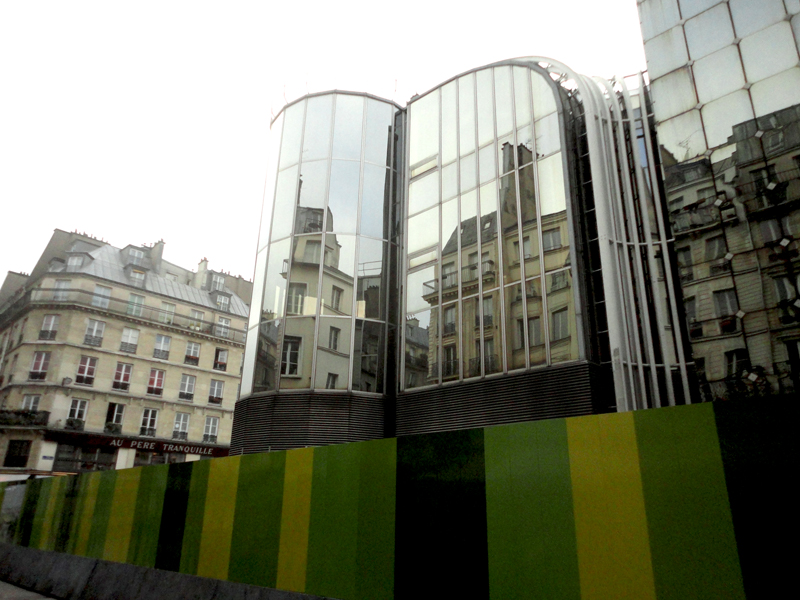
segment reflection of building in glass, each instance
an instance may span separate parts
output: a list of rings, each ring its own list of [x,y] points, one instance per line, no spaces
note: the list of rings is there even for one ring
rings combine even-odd
[[[512,60],[470,71],[410,101],[407,110],[369,96],[337,92],[307,96],[287,106],[273,123],[270,177],[256,268],[257,280],[248,344],[233,442],[234,452],[301,446],[560,416],[678,404],[690,401],[687,334],[680,326],[680,284],[671,276],[674,260],[661,198],[656,145],[643,78],[605,82],[581,77],[559,63],[539,58]]]
[[[664,168],[666,196],[684,302],[687,329],[702,399],[796,393],[800,382],[800,323],[798,239],[800,232],[800,72],[797,41],[800,19],[798,3],[758,0],[692,3],[661,0],[645,0],[640,7],[660,150]]]

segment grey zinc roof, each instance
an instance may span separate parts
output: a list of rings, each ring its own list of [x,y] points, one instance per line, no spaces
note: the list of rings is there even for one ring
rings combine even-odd
[[[216,311],[217,307],[208,290],[201,290],[188,285],[172,281],[160,276],[156,273],[148,272],[142,289],[178,300],[203,306]],[[108,244],[89,253],[92,258],[80,271],[84,273],[124,285],[134,285],[125,272],[125,264],[120,251]],[[226,288],[225,291],[231,295],[229,308],[229,312],[235,315],[243,317],[248,317],[248,307],[240,297]]]

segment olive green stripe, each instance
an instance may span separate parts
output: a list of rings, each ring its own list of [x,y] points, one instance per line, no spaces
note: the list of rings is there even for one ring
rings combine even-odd
[[[35,512],[38,501],[42,480],[32,480],[27,482],[22,507],[18,521],[15,534],[15,542],[20,545],[25,546],[29,546],[35,517]]]
[[[485,455],[490,594],[493,600],[520,600],[532,597],[570,599],[580,599],[580,581],[578,567],[569,454],[565,421],[560,419],[489,428],[485,430]]]
[[[71,476],[74,481],[75,495],[74,503],[71,509],[71,513],[68,530],[65,533],[66,537],[63,551],[72,554],[76,554],[76,548],[87,496],[88,484],[89,478],[81,475]]]
[[[166,490],[169,465],[156,465],[142,468],[133,521],[134,525],[128,550],[127,562],[140,566],[154,567],[156,558],[165,490]]]
[[[239,471],[228,580],[268,587],[276,587],[277,576],[286,452],[269,452],[242,456]]]
[[[184,531],[180,560],[180,572],[193,575],[197,573],[201,539],[209,473],[211,464],[210,460],[194,462],[192,469],[186,515],[186,525]]]
[[[656,589],[659,600],[693,598],[717,598],[736,599],[745,597],[713,408],[710,403],[701,406],[667,408],[656,411],[638,411],[634,413]]]
[[[358,519],[358,502],[360,455],[364,444],[343,444],[315,449],[311,490],[311,503],[306,580],[306,593],[342,598],[355,598]]]
[[[93,517],[95,509],[97,496],[102,475],[102,473],[97,472],[81,476],[86,480],[85,492],[80,517],[80,521],[77,531],[74,553],[82,556],[86,556],[92,527],[94,522]]]
[[[54,550],[60,518],[62,513],[59,509],[63,505],[64,477],[55,477],[51,479],[51,484],[40,535],[39,548],[45,550]]]
[[[100,473],[99,484],[92,519],[92,524],[86,553],[87,557],[103,559],[108,524],[112,509],[115,487],[118,471],[110,470]]]
[[[358,532],[355,599],[389,598],[393,597],[394,579],[396,485],[397,440],[393,438],[359,444],[361,452],[360,463],[358,506]]]
[[[40,548],[41,544],[41,536],[46,514],[46,510],[49,500],[53,482],[53,478],[48,478],[41,481],[35,509],[35,513],[33,518],[30,539],[28,546],[34,548]]]

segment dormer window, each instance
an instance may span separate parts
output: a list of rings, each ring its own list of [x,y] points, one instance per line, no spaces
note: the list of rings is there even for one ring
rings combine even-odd
[[[130,275],[133,285],[140,287],[144,287],[145,273],[142,271],[136,270],[132,270]]]
[[[214,273],[216,274],[212,274],[212,278],[211,287],[212,291],[223,291],[225,286],[225,280],[224,276]]]
[[[69,256],[67,262],[67,271],[76,271],[80,269],[83,265],[84,256]]]
[[[229,308],[229,298],[226,296],[218,295],[216,301],[217,299],[217,306],[221,311],[228,312]]]
[[[129,259],[129,263],[137,266],[141,265],[144,258],[144,252],[141,250],[133,248],[128,249]]]

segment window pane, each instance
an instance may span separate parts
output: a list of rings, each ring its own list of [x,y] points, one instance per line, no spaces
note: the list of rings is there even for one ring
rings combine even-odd
[[[304,162],[300,168],[300,178],[297,203],[297,207],[305,207],[317,209],[321,211],[324,207],[328,170],[328,161],[322,161]],[[295,233],[304,233],[301,229],[301,219],[299,215],[295,227]],[[302,209],[298,208],[298,215],[301,213]]]
[[[257,341],[253,383],[253,392],[269,391],[277,389],[277,378],[280,368],[280,350],[278,346],[282,320],[262,321],[257,332]],[[251,330],[250,335],[254,335]]]
[[[556,111],[556,103],[553,89],[550,84],[546,81],[545,76],[535,71],[530,71],[531,81],[531,87],[533,102],[533,115],[536,120]]]
[[[285,330],[281,349],[280,368],[281,372],[280,389],[306,389],[310,387],[310,379],[312,362],[315,319],[308,317],[289,319],[285,320]]]
[[[530,97],[530,85],[528,81],[529,68],[513,66],[514,92],[515,104],[516,126],[518,127],[530,122],[531,118]]]
[[[475,109],[474,74],[470,74],[462,77],[458,80],[459,96],[459,151],[462,156],[475,150]]]
[[[531,366],[545,364],[547,360],[543,329],[542,294],[540,278],[527,280],[525,288],[525,297],[527,306],[528,324],[528,342],[530,361]]]
[[[442,88],[442,164],[447,164],[456,159],[457,155],[457,141],[456,82],[453,81]]]
[[[438,279],[434,267],[430,267],[411,273],[407,277],[407,305],[406,312],[410,314],[429,308],[433,305],[438,304]]]
[[[460,323],[458,305],[456,302],[445,306],[442,313],[442,335],[443,351],[441,365],[441,373],[443,381],[446,381],[458,379],[460,366],[460,338],[459,333]]]
[[[462,157],[459,163],[460,180],[461,192],[475,188],[477,184],[476,159],[476,156],[474,153]]]
[[[383,377],[384,363],[384,324],[369,321],[357,320],[355,334],[354,359],[352,367],[353,377],[353,390],[377,393],[383,393],[384,385]]]
[[[514,127],[513,120],[511,80],[511,66],[495,67],[494,75],[497,128],[497,135],[498,137],[511,133]]]
[[[344,95],[336,95],[333,148],[333,159],[351,159],[358,160],[361,156],[361,144],[363,125],[364,98],[360,96]]]
[[[409,109],[410,128],[409,133],[409,141],[410,163],[412,167],[425,159],[438,155],[439,139],[439,90],[437,89],[418,100],[410,104]]]
[[[316,364],[316,374],[315,389],[333,389],[346,390],[348,383],[348,375],[350,371],[350,347],[352,319],[330,318],[324,317],[320,319]]]
[[[564,181],[562,163],[562,156],[560,152],[537,162],[537,170],[539,177],[539,192],[541,200],[541,214],[543,216],[566,211],[566,194],[564,186]]]
[[[364,177],[361,216],[360,234],[385,239],[389,238],[387,216],[389,209],[389,196],[390,188],[389,171],[383,167],[366,164],[364,168]]]
[[[295,208],[297,202],[298,168],[292,167],[279,173],[275,197],[275,202],[274,213],[272,221],[272,231],[270,239],[274,241],[288,236],[292,230]]]
[[[299,162],[300,156],[300,146],[305,106],[305,101],[301,101],[287,108],[284,114],[284,125],[279,168],[283,169]]]
[[[332,231],[348,233],[355,233],[359,191],[360,166],[358,162],[333,160],[331,168],[331,176],[329,196],[327,231]]]
[[[429,354],[429,330],[431,318],[430,311],[422,311],[406,319],[404,341],[405,368],[403,375],[404,389],[410,389],[435,383],[437,378],[432,376],[431,370],[432,366]]]
[[[306,112],[305,127],[302,155],[302,161],[306,161],[324,158],[328,157],[331,126],[333,95],[326,95],[309,98]]]
[[[453,163],[448,165],[441,170],[442,186],[442,200],[448,200],[456,196],[458,192],[458,178],[457,163]]]
[[[412,181],[409,186],[409,206],[408,213],[413,214],[439,203],[439,171],[434,172],[419,179]]]
[[[509,371],[526,367],[525,324],[523,310],[524,300],[521,284],[517,284],[505,288],[506,336],[506,359]]]
[[[439,242],[439,209],[438,206],[412,217],[408,221],[408,253],[411,254],[429,247],[434,246]]]
[[[489,375],[489,374],[501,372],[503,369],[501,353],[503,348],[502,335],[501,337],[502,329],[500,319],[501,314],[500,309],[500,301],[499,290],[488,294],[484,294],[482,301],[483,323],[483,331],[484,354],[483,358],[484,374]]]
[[[526,277],[534,276],[540,274],[537,218],[536,214],[534,181],[533,176],[533,166],[529,165],[519,170],[519,178],[523,244],[523,257]]]
[[[477,104],[478,126],[478,143],[481,147],[495,139],[494,116],[492,69],[484,69],[476,73],[477,83]]]
[[[384,288],[385,266],[388,259],[385,242],[364,238],[359,239],[359,258],[357,266],[357,317],[382,320],[386,319],[386,301]]]
[[[547,299],[550,316],[550,340],[551,362],[554,363],[578,359],[578,343],[574,320],[573,295],[571,276],[571,270],[565,270],[547,275]]]
[[[271,244],[266,276],[262,308],[262,319],[269,320],[275,317],[283,317],[286,285],[286,278],[288,271],[289,251],[290,247],[288,239]]]
[[[367,129],[365,145],[365,161],[383,166],[390,166],[391,131],[394,110],[392,106],[383,102],[367,99]]]

